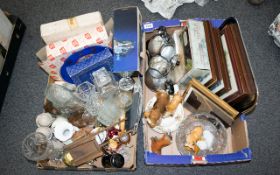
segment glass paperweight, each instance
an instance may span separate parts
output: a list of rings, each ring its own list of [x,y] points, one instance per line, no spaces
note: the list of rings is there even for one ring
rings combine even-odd
[[[111,166],[114,168],[122,168],[125,163],[125,159],[124,158],[121,154],[115,153],[113,154],[112,155],[111,159],[110,163],[111,161]]]
[[[222,154],[226,146],[227,140],[227,135],[225,127],[221,121],[216,117],[212,115],[207,113],[201,114],[194,114],[187,117],[180,125],[177,131],[176,136],[176,144],[179,151],[182,155],[192,155],[205,156],[209,154]]]
[[[119,89],[122,91],[128,91],[132,92],[134,87],[134,80],[130,77],[124,77],[120,79],[119,82]]]
[[[34,132],[25,137],[25,138],[22,143],[22,152],[25,157],[30,160],[34,161],[38,161],[48,159],[55,159],[59,157],[60,153],[58,150],[54,149],[53,143],[49,140],[46,137],[46,136],[41,133],[37,132]]]

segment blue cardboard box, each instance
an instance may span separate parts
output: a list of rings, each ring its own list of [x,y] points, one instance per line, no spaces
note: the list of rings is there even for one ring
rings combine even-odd
[[[114,49],[113,72],[116,73],[128,72],[137,76],[140,72],[141,62],[140,64],[141,41],[141,24],[142,24],[140,11],[139,11],[138,7],[127,7],[114,10],[113,16],[114,24],[113,51]]]

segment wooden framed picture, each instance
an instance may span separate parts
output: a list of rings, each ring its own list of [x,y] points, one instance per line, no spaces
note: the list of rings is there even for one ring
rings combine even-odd
[[[239,114],[240,113],[230,106],[230,105],[214,94],[207,88],[198,81],[194,79],[192,79],[187,86],[186,90],[184,94],[183,106],[188,110],[194,113],[200,113],[204,112],[209,113],[221,119],[222,121],[230,126],[234,120]]]

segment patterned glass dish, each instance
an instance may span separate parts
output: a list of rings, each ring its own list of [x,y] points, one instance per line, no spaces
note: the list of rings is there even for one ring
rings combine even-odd
[[[183,155],[194,155],[194,152],[190,151],[185,147],[186,139],[186,135],[190,134],[192,130],[196,127],[202,127],[204,131],[208,131],[212,133],[214,137],[213,142],[211,149],[201,150],[195,155],[202,156],[204,156],[210,154],[219,154],[223,153],[226,146],[227,140],[227,135],[225,127],[221,121],[216,117],[210,114],[206,113],[201,113],[203,114],[193,114],[187,117],[186,118],[180,125],[178,131],[177,129],[176,138],[176,144],[179,152]]]
[[[29,160],[36,161],[44,160],[48,158],[50,159],[54,159],[60,155],[59,151],[55,149],[53,143],[48,140],[45,135],[41,134],[43,133],[33,132],[35,133],[31,133],[27,136],[25,138],[22,143],[22,152],[25,157]]]

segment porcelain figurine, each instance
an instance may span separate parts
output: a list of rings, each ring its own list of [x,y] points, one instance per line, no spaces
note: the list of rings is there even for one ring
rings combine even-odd
[[[156,93],[157,100],[154,105],[151,111],[147,111],[144,113],[144,117],[147,118],[148,123],[153,129],[156,126],[160,118],[166,111],[166,106],[169,102],[169,96],[166,92],[162,91],[160,91]]]
[[[151,139],[151,150],[152,152],[157,154],[161,154],[161,152],[162,148],[167,146],[171,144],[171,140],[172,140],[171,136],[170,136],[166,134],[164,134],[161,138],[153,137]]]

